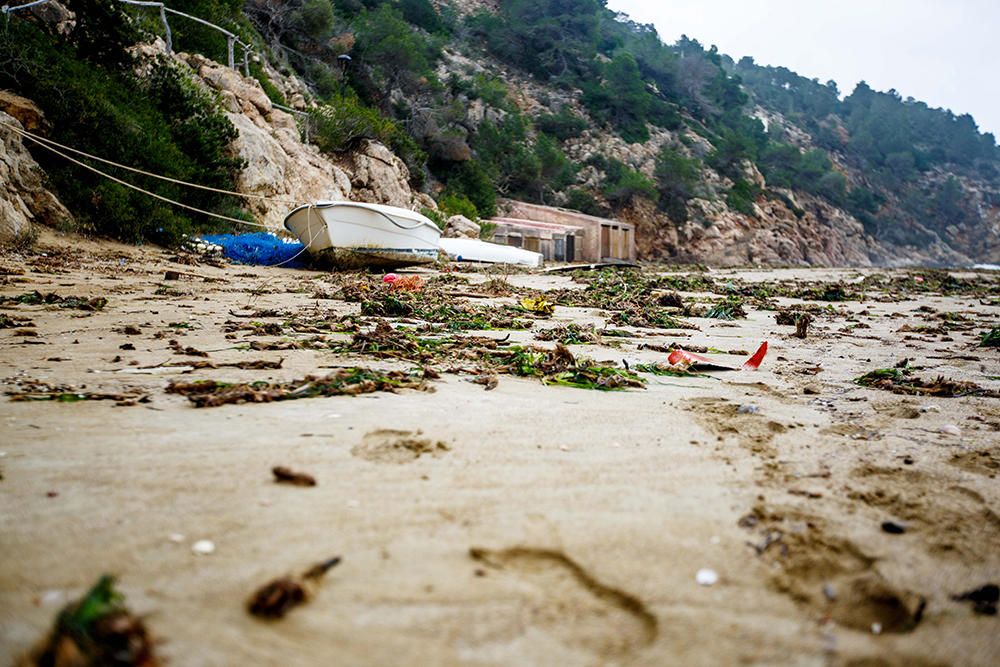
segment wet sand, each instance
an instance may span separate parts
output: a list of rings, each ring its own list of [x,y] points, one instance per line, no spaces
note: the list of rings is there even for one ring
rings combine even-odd
[[[0,254],[0,296],[36,291],[108,299],[106,307],[93,312],[50,305],[4,304],[0,313],[31,320],[0,331],[0,388],[12,392],[28,378],[90,391],[148,396],[148,402],[119,407],[114,401],[14,402],[0,396],[0,662],[9,664],[46,633],[60,607],[86,590],[103,573],[116,574],[130,604],[161,641],[157,651],[173,665],[709,665],[995,665],[1000,659],[1000,621],[950,597],[1000,579],[1000,398],[928,398],[858,387],[851,379],[910,357],[924,378],[940,375],[1000,390],[1000,349],[976,347],[979,332],[1000,323],[999,297],[926,295],[844,302],[814,321],[804,341],[761,308],[734,322],[692,318],[701,330],[642,330],[619,346],[571,346],[576,354],[631,364],[664,361],[665,353],[637,348],[640,342],[752,350],[765,339],[771,348],[760,371],[699,377],[647,377],[647,389],[604,393],[502,375],[491,392],[462,375],[443,373],[431,392],[381,393],[199,409],[164,390],[170,380],[287,381],[346,365],[407,369],[411,364],[314,349],[267,351],[233,349],[250,341],[302,340],[316,333],[224,331],[237,313],[270,308],[356,313],[358,304],[316,297],[330,286],[325,273],[270,268],[179,264],[165,251],[46,234],[33,254]],[[279,621],[264,622],[247,615],[245,601],[262,583],[334,555],[344,558],[327,576],[315,599]],[[205,351],[214,363],[284,359],[281,370],[211,369],[140,374],[120,371],[201,358],[178,355],[170,340]],[[870,270],[711,271],[715,280],[856,280]],[[559,306],[553,318],[509,335],[527,343],[538,330],[565,322],[604,323],[608,312]],[[923,308],[967,314],[978,326],[943,334],[898,331],[929,323]],[[513,274],[510,283],[542,290],[578,286],[570,276]],[[314,475],[317,487],[275,485],[270,469],[278,464]],[[191,545],[206,538],[216,545],[211,555],[195,555]],[[703,567],[720,575],[713,587],[695,583]],[[884,531],[887,520],[905,528],[901,535]],[[167,270],[190,272],[165,282]],[[473,286],[488,276],[467,274]]]

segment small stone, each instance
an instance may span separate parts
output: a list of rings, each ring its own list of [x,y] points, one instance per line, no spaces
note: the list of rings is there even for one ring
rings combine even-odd
[[[216,548],[214,543],[209,540],[199,540],[192,545],[192,552],[198,555],[208,555],[214,553]]]
[[[696,576],[696,582],[702,586],[712,586],[718,582],[719,576],[717,572],[708,568],[704,568],[697,571]]]
[[[940,408],[935,405],[926,405],[920,407],[920,412],[924,413],[935,412],[940,412]]]
[[[871,624],[871,632],[876,635],[880,635],[882,631],[882,624],[877,622]]]
[[[836,600],[837,596],[836,591],[832,584],[827,583],[823,585],[822,590],[824,596],[827,600],[832,602]]]
[[[566,452],[570,450],[570,448],[566,445],[561,445],[560,448],[560,450]]]
[[[957,436],[961,436],[961,430],[958,426],[951,424],[942,425],[938,430],[940,433],[945,434]]]
[[[180,533],[171,533],[168,537],[169,541],[175,543],[183,543],[186,539],[184,535]]]
[[[898,523],[891,521],[886,521],[881,524],[882,530],[887,533],[892,534],[902,534],[906,532],[906,527]]]

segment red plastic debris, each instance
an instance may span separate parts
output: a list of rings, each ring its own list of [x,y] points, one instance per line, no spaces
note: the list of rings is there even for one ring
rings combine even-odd
[[[683,365],[693,369],[708,370],[757,370],[762,362],[768,350],[768,344],[766,340],[751,357],[739,368],[718,362],[706,357],[679,349],[675,349],[668,357],[668,363],[672,365]]]

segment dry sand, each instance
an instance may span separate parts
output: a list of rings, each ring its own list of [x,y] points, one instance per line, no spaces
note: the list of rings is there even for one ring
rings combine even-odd
[[[0,379],[7,390],[26,378],[114,393],[135,389],[150,395],[150,402],[123,408],[112,401],[0,402],[0,663],[8,664],[46,633],[58,609],[105,573],[116,574],[129,602],[161,641],[157,651],[173,665],[842,665],[994,665],[1000,662],[1000,621],[950,597],[1000,578],[1000,399],[984,397],[922,398],[858,387],[851,378],[906,357],[938,374],[1000,390],[1000,351],[975,347],[982,326],[945,335],[897,333],[901,326],[928,324],[918,306],[970,314],[978,325],[998,325],[998,295],[836,303],[842,314],[818,319],[804,341],[762,309],[734,322],[694,319],[701,331],[660,331],[610,347],[573,346],[574,352],[612,361],[661,362],[665,354],[636,348],[641,341],[749,349],[768,339],[772,349],[759,372],[720,374],[712,378],[650,377],[647,389],[604,393],[503,376],[492,392],[460,375],[443,374],[433,393],[408,391],[200,409],[163,390],[170,379],[290,380],[348,363],[383,368],[407,366],[314,350],[253,352],[230,349],[243,341],[309,337],[314,334],[224,337],[223,323],[249,308],[313,308],[352,313],[358,305],[312,298],[328,278],[320,273],[266,268],[187,266],[170,261],[171,253],[48,235],[33,254],[0,256],[0,295],[35,291],[108,298],[105,310],[91,313],[51,306],[6,305],[0,312],[30,318],[35,337],[17,329],[0,329]],[[247,615],[244,602],[259,585],[333,555],[342,556],[311,603],[267,623]],[[214,362],[284,358],[284,368],[271,371],[223,369],[144,376],[114,371],[181,360],[167,344],[170,339],[209,352]],[[711,273],[716,278],[854,280],[859,271],[778,270]],[[310,473],[319,481],[315,488],[276,485],[269,471],[277,464]],[[545,289],[575,285],[568,276],[513,275],[511,283]],[[606,312],[558,307],[553,322],[603,322]],[[168,268],[219,280],[162,281]],[[694,577],[704,567],[719,573],[715,586],[699,586]],[[215,553],[196,556],[192,543],[213,540]],[[901,536],[882,531],[884,520],[904,525]],[[845,313],[861,313],[862,328],[849,328]],[[426,447],[401,446],[412,438],[430,440]],[[512,335],[529,342],[533,330]],[[130,323],[142,333],[120,333]]]

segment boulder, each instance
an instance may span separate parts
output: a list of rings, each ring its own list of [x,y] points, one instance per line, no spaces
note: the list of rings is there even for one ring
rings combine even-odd
[[[30,100],[12,92],[0,89],[0,110],[16,119],[24,130],[34,132],[43,127],[44,123],[43,112]]]
[[[0,243],[7,243],[30,234],[32,223],[55,225],[72,220],[71,214],[55,196],[45,188],[43,171],[25,147],[20,136],[4,126],[11,125],[18,128],[23,127],[17,119],[0,110]]]
[[[378,142],[365,140],[351,158],[353,175],[351,182],[355,199],[364,202],[385,204],[409,209],[414,199],[414,195],[409,184],[409,171],[405,163],[385,146]]]
[[[465,237],[475,239],[480,238],[480,225],[473,221],[462,215],[454,215],[448,218],[444,231],[444,236],[454,238]]]

